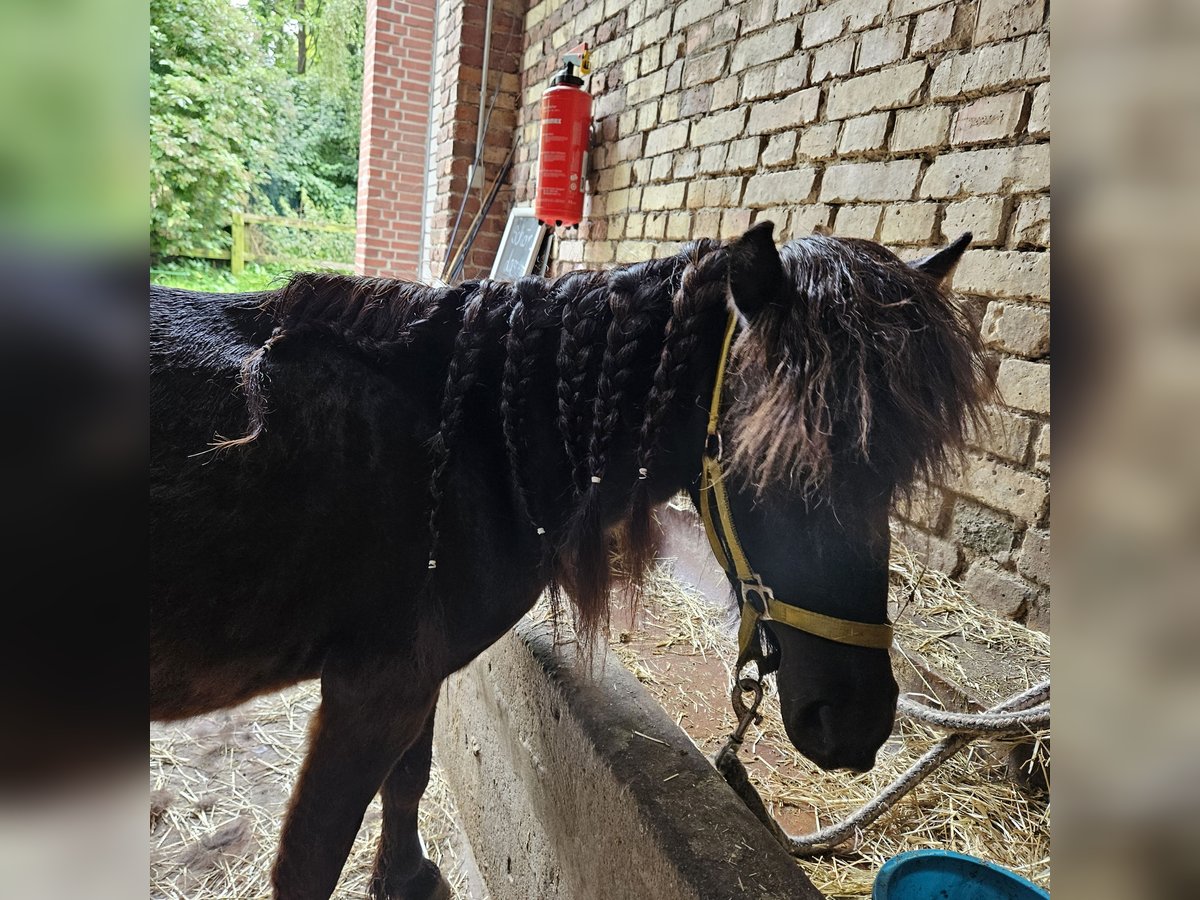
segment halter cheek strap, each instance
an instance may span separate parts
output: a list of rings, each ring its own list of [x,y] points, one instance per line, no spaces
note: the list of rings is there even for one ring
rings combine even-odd
[[[756,630],[759,621],[774,621],[838,643],[874,649],[887,649],[892,645],[893,631],[891,624],[875,624],[831,617],[776,599],[772,591],[750,565],[734,525],[720,462],[722,449],[718,423],[728,358],[736,325],[736,314],[731,311],[725,332],[710,405],[699,495],[701,516],[710,545],[716,558],[729,577],[737,582],[741,605],[737,671],[757,655]]]

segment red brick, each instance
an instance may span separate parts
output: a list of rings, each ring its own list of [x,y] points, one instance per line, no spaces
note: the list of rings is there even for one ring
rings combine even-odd
[[[433,52],[430,22],[436,8],[431,0],[372,0],[368,4],[366,46],[369,50],[364,63],[364,95],[358,205],[359,240],[356,249],[356,268],[363,273],[403,272],[415,274],[418,267],[422,209],[421,195],[402,188],[417,183],[423,191],[428,124],[428,102]]]

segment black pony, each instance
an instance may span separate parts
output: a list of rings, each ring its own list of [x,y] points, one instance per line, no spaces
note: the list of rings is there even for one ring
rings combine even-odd
[[[151,715],[161,720],[191,716],[308,679],[321,678],[322,702],[282,836],[273,878],[279,898],[325,898],[331,893],[371,797],[382,791],[384,820],[372,891],[392,899],[449,896],[445,881],[421,852],[415,815],[428,778],[434,707],[442,681],[505,633],[545,590],[568,595],[585,640],[607,622],[612,540],[618,530],[634,585],[654,554],[652,509],[680,490],[696,491],[717,359],[731,309],[739,316],[722,421],[730,502],[743,548],[776,593],[817,612],[864,622],[886,621],[888,513],[894,497],[956,452],[989,387],[975,330],[940,285],[970,238],[912,265],[871,242],[814,236],[776,248],[767,222],[729,244],[701,240],[669,258],[603,271],[438,289],[397,281],[300,274],[279,291],[249,296],[219,296],[152,288]],[[776,664],[787,734],[801,751],[824,767],[869,768],[891,728],[897,691],[886,650],[851,647],[767,621],[758,636]]]

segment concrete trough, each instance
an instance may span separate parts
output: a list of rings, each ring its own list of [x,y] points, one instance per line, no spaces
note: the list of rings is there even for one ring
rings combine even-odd
[[[801,869],[742,804],[691,741],[606,647],[590,672],[579,660],[573,643],[555,647],[549,625],[524,621],[445,685],[438,712],[434,752],[457,801],[476,864],[493,900],[582,900],[653,897],[657,900],[822,898]]]

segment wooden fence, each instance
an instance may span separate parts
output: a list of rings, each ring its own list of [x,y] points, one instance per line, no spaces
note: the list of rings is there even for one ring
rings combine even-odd
[[[202,250],[188,250],[180,255],[188,257],[224,260],[229,260],[232,273],[236,276],[242,273],[247,262],[266,263],[280,263],[299,268],[315,268],[353,272],[353,263],[325,260],[317,260],[270,254],[258,254],[248,251],[246,236],[246,225],[265,224],[304,230],[349,234],[356,232],[354,225],[271,216],[234,211],[231,218],[232,247],[226,251]]]

